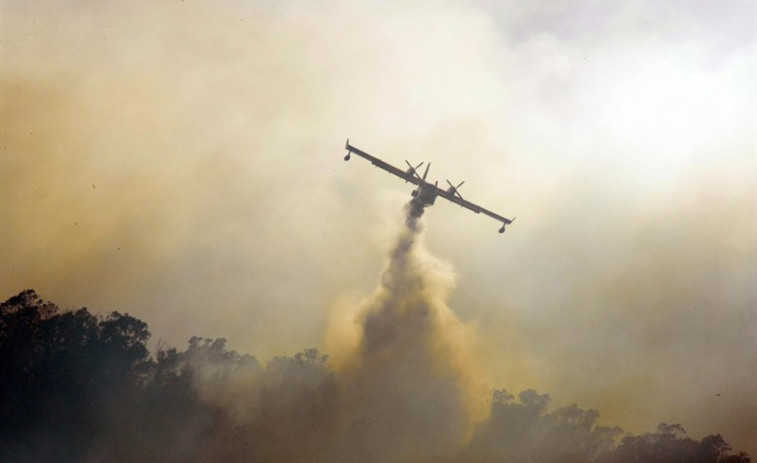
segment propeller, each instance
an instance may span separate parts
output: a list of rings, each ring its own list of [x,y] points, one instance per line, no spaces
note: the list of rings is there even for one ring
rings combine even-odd
[[[463,185],[465,181],[460,182],[457,186],[455,186],[447,179],[445,179],[449,185],[450,187],[449,191],[456,195],[461,199],[464,199],[458,191],[458,188]]]
[[[428,163],[423,175],[422,179],[424,182],[426,178],[430,168],[431,163]]]
[[[414,167],[406,160],[405,161],[407,165],[408,165],[410,169],[409,169],[412,174],[416,176],[420,179],[421,177],[417,174],[416,170],[421,167],[424,163],[424,162],[419,163],[418,165]]]

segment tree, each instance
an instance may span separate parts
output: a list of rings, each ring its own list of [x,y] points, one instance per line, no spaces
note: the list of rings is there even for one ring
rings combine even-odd
[[[637,436],[627,435],[615,449],[599,461],[603,463],[629,463],[643,461],[658,463],[676,463],[681,462],[704,463],[747,463],[751,461],[748,455],[742,452],[736,455],[730,453],[731,448],[720,435],[707,436],[698,442],[688,437],[684,428],[679,424],[672,424],[661,423],[655,433],[647,433]]]
[[[0,422],[0,461],[17,461],[78,460],[89,450],[90,443],[122,413],[112,413],[114,403],[127,408],[126,397],[131,398],[141,385],[149,364],[149,353],[145,345],[149,335],[146,324],[128,315],[114,312],[102,319],[90,314],[86,308],[60,314],[58,307],[42,299],[32,290],[27,290],[0,304],[0,360],[3,366],[3,374],[0,378],[0,412],[4,418]]]

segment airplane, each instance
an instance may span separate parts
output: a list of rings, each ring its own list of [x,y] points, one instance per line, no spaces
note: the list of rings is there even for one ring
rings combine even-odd
[[[418,186],[412,193],[413,199],[424,207],[428,207],[434,204],[437,197],[442,197],[476,213],[482,213],[502,223],[499,233],[504,233],[506,226],[512,223],[516,218],[509,219],[486,209],[464,199],[458,190],[465,182],[461,182],[456,186],[447,180],[449,186],[446,190],[438,187],[438,181],[431,183],[426,181],[430,167],[430,163],[426,165],[426,169],[421,177],[418,173],[418,169],[425,163],[423,161],[415,167],[406,160],[408,170],[402,170],[371,155],[351,145],[348,138],[345,147],[348,152],[344,158],[345,162],[350,160],[351,154],[355,154],[369,161],[374,165],[411,183]]]

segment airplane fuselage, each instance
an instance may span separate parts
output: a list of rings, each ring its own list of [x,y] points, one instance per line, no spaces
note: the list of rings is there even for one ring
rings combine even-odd
[[[425,182],[421,182],[418,186],[412,193],[412,196],[425,207],[433,205],[438,195],[437,192],[437,188],[433,185]]]

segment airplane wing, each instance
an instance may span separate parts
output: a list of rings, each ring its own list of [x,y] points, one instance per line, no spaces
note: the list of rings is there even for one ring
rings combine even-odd
[[[348,151],[347,157],[345,155],[345,160],[349,160],[349,155],[353,153],[368,160],[374,165],[391,173],[401,178],[406,181],[418,185],[421,180],[414,172],[414,170],[404,171],[369,154],[349,144],[349,140],[347,140],[345,147]]]
[[[512,223],[512,220],[504,217],[466,200],[458,196],[453,192],[449,192],[436,186],[438,195],[448,200],[472,211],[475,213],[482,213],[492,218],[501,222],[505,225]]]

